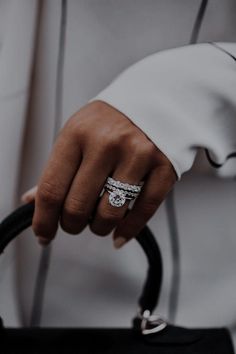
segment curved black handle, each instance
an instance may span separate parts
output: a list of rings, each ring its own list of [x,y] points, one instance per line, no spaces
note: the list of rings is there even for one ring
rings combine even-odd
[[[140,312],[142,313],[146,310],[148,310],[152,313],[158,302],[160,293],[162,278],[162,261],[159,247],[152,233],[146,225],[145,227],[136,238],[143,249],[147,257],[149,265],[147,275],[139,301]],[[34,202],[21,206],[5,218],[0,225],[0,255],[10,242],[18,235],[32,224],[32,219],[34,212]]]

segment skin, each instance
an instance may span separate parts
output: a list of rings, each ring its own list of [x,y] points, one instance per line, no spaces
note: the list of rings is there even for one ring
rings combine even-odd
[[[32,227],[41,244],[46,245],[55,237],[59,223],[63,230],[70,234],[78,234],[88,225],[93,233],[102,236],[109,235],[113,230],[114,247],[119,248],[131,239],[136,236],[156,211],[171,189],[176,181],[176,175],[171,163],[161,151],[150,141],[146,135],[123,114],[104,102],[95,101],[86,105],[71,117],[60,132],[53,147],[50,157],[40,178],[38,185],[23,196],[24,201],[35,199],[35,210]],[[123,207],[117,208],[110,205],[108,201],[109,194],[106,192],[99,198],[101,192],[108,176],[126,183],[136,184],[144,180],[144,185],[132,208],[128,210],[129,202],[127,201]]]

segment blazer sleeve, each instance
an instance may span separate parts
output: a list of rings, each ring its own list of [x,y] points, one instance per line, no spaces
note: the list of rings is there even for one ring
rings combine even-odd
[[[222,43],[210,43],[196,44],[167,50],[153,54],[136,63],[124,71],[107,87],[92,99],[104,101],[123,113],[149,137],[152,141],[167,157],[171,162],[179,178],[185,172],[190,169],[194,161],[198,148],[207,148],[211,157],[217,164],[223,164],[222,175],[236,175],[236,158],[227,159],[236,149],[236,43]]]

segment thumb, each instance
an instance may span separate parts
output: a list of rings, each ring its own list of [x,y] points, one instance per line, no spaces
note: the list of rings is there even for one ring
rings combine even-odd
[[[34,187],[25,192],[21,197],[21,201],[25,203],[31,202],[35,200],[35,198],[37,191],[38,187],[36,186],[34,186]]]

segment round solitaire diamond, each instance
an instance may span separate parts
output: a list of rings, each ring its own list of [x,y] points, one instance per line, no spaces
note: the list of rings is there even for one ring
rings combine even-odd
[[[111,192],[109,196],[109,202],[112,206],[116,207],[120,207],[124,205],[126,201],[125,195],[122,191],[118,190],[114,190],[116,191]]]

